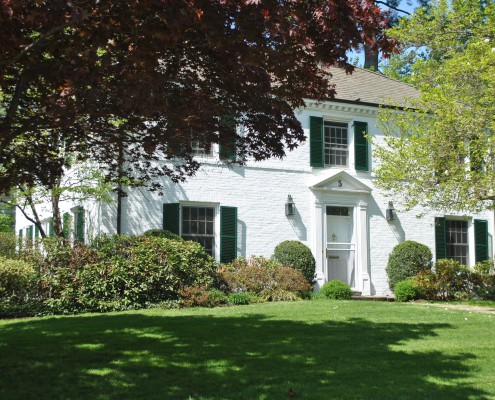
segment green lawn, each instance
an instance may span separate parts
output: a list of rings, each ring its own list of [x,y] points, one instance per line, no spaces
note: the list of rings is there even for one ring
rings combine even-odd
[[[61,399],[147,399],[288,399],[288,389],[295,390],[297,399],[495,399],[495,315],[394,303],[322,300],[291,303],[273,303],[224,308],[134,312],[68,317],[54,317],[0,322],[0,400]]]

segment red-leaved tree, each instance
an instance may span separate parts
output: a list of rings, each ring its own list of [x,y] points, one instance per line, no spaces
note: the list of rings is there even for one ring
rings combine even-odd
[[[90,159],[105,168],[109,179],[129,177],[156,189],[155,176],[169,176],[176,182],[194,173],[200,165],[191,156],[191,141],[197,141],[206,149],[218,144],[236,154],[235,161],[241,163],[250,158],[261,160],[271,157],[283,157],[287,148],[291,149],[304,139],[302,128],[293,111],[304,106],[304,98],[323,100],[333,96],[335,89],[325,67],[337,64],[351,71],[352,67],[346,64],[348,50],[363,44],[374,46],[386,54],[393,50],[394,45],[383,33],[388,17],[370,0],[70,0],[0,0],[0,191],[6,192],[14,185],[54,187],[74,154],[82,160]],[[55,232],[62,232],[58,219],[54,216]],[[152,163],[158,159],[168,159],[169,163]],[[243,127],[241,136],[235,125]]]

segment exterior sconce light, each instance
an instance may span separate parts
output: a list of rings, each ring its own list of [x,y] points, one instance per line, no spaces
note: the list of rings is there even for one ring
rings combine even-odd
[[[388,201],[388,206],[386,210],[386,219],[387,221],[391,221],[395,219],[395,210],[392,201]]]
[[[295,204],[291,195],[289,193],[285,207],[285,212],[286,216],[290,216],[294,215],[295,211]]]

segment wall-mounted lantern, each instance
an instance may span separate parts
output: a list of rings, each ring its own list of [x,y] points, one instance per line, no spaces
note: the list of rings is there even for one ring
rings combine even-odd
[[[387,221],[391,221],[395,219],[395,210],[392,201],[388,201],[388,206],[386,210],[386,219]]]
[[[295,211],[295,204],[291,195],[289,193],[285,207],[285,212],[286,216],[290,216],[294,215]]]

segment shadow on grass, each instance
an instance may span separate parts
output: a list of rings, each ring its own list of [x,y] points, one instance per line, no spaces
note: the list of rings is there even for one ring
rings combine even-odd
[[[0,327],[0,398],[4,400],[17,399],[213,399],[288,399],[287,389],[292,388],[300,399],[486,399],[489,395],[467,383],[472,376],[466,364],[471,355],[450,356],[439,351],[405,352],[393,347],[404,342],[436,335],[436,331],[451,328],[446,324],[374,323],[360,319],[311,323],[267,319],[265,315],[221,316],[160,316],[140,314],[120,314],[25,321]]]

